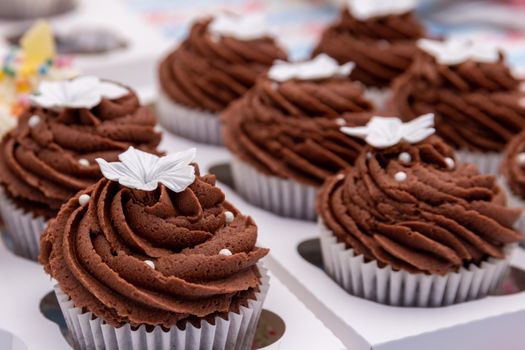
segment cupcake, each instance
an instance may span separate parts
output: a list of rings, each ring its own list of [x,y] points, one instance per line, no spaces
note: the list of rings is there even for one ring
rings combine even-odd
[[[392,92],[391,109],[396,111],[401,117],[407,120],[414,118],[421,114],[431,112],[436,114],[436,127],[438,135],[455,148],[460,160],[476,164],[482,173],[497,174],[505,144],[525,126],[525,107],[520,101],[525,95],[519,88],[520,82],[505,63],[503,55],[494,47],[486,47],[478,43],[456,40],[449,40],[444,42],[421,40],[418,44],[421,50],[411,68],[393,83]]]
[[[94,77],[80,77],[71,81],[53,82],[44,81],[40,86],[39,94],[32,97],[33,105],[24,111],[18,120],[18,125],[4,136],[0,144],[0,210],[17,254],[33,259],[38,257],[40,235],[49,219],[55,216],[63,203],[77,192],[97,182],[102,177],[95,159],[100,157],[109,160],[114,160],[131,145],[154,153],[162,135],[154,131],[156,117],[145,107],[141,106],[135,93],[120,85],[100,80]]]
[[[433,133],[433,115],[429,114],[404,124],[397,118],[372,118],[367,127],[342,129],[347,133],[365,138],[368,143],[352,168],[327,179],[319,193],[317,204],[320,220],[322,253],[327,273],[348,292],[356,296],[388,305],[426,307],[443,306],[483,297],[496,287],[507,270],[511,250],[522,236],[512,228],[521,211],[506,207],[504,194],[493,176],[480,174],[475,165],[459,163],[454,156],[453,149]]]
[[[390,84],[395,78],[408,69],[417,50],[416,41],[425,36],[425,29],[412,12],[417,2],[413,0],[402,0],[392,1],[388,0],[374,1],[350,0],[342,11],[339,19],[325,30],[320,41],[312,54],[326,53],[342,64],[352,60],[356,66],[352,73],[352,78],[361,82],[368,88],[367,92],[381,109]]]
[[[200,20],[194,23],[186,40],[174,51],[168,54],[161,62],[159,68],[160,91],[157,107],[160,124],[169,131],[187,138],[200,142],[218,145],[222,143],[219,114],[254,85],[257,76],[266,70],[277,59],[286,59],[286,54],[267,31],[263,20],[259,17],[242,18],[226,14],[222,14],[211,18]]]
[[[503,158],[501,168],[501,187],[506,190],[509,206],[520,208],[525,208],[525,130],[517,135],[510,141],[506,147]],[[525,215],[522,214],[517,222],[515,226],[518,231],[525,233]]]
[[[351,81],[348,76],[352,68],[352,62],[341,66],[324,54],[311,61],[296,63],[277,62],[266,75],[260,78],[253,89],[223,113],[224,137],[225,144],[233,154],[232,169],[236,190],[251,203],[283,216],[311,220],[315,219],[315,197],[317,189],[327,177],[353,164],[363,144],[361,140],[346,136],[338,131],[341,125],[359,125],[367,122],[372,105],[363,95],[363,89],[360,84]]]
[[[215,186],[215,178],[211,175],[200,176],[197,165],[191,163],[195,155],[195,149],[160,157],[132,148],[118,156],[120,161],[111,163],[97,159],[104,177],[66,202],[42,236],[40,261],[46,270],[57,282],[55,291],[76,348],[86,349],[145,350],[168,349],[249,349],[268,287],[268,275],[258,262],[269,250],[256,247],[257,227],[251,218],[241,214],[225,200],[223,192]]]

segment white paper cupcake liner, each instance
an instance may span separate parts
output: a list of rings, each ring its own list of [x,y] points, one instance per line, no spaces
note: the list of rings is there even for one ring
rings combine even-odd
[[[316,200],[317,188],[290,180],[264,174],[234,156],[231,161],[232,169],[232,174],[236,190],[239,194],[249,202],[257,206],[282,216],[305,220],[315,220],[316,216],[315,204]]]
[[[500,165],[503,157],[501,153],[491,152],[484,153],[476,152],[472,152],[464,150],[457,150],[456,153],[458,159],[463,163],[471,163],[477,165],[481,173],[484,174],[498,175],[499,173]]]
[[[216,145],[223,145],[222,141],[220,115],[217,113],[208,112],[189,108],[176,103],[172,100],[160,89],[157,104],[157,117],[159,122],[164,128],[173,133],[198,142]]]
[[[3,189],[0,189],[0,213],[3,219],[8,234],[12,240],[14,253],[18,255],[32,260],[37,261],[40,250],[40,238],[41,234],[45,229],[47,225],[47,220],[43,217],[35,217],[32,213],[26,212],[22,209],[17,207],[15,203],[6,196]]]
[[[320,235],[321,247],[325,270],[338,284],[351,294],[366,299],[380,303],[394,306],[417,307],[434,307],[445,306],[481,298],[485,296],[496,288],[506,273],[509,263],[508,259],[496,259],[490,258],[479,266],[472,264],[467,268],[462,267],[458,272],[449,273],[443,276],[438,275],[414,274],[403,271],[394,271],[390,266],[379,267],[376,261],[365,262],[363,255],[355,255],[354,249],[347,249],[344,243],[339,243],[333,233],[320,221]],[[506,252],[506,256],[509,257],[515,245],[511,245]]]
[[[525,246],[525,202],[524,200],[514,194],[509,187],[506,180],[502,175],[498,179],[498,183],[502,189],[505,193],[507,198],[507,206],[513,208],[519,208],[524,209],[524,212],[520,216],[514,225],[515,229],[524,235],[524,237],[521,242],[521,246]]]
[[[201,320],[199,328],[189,323],[184,331],[174,326],[169,331],[165,331],[158,325],[151,331],[147,331],[144,325],[133,331],[129,324],[118,328],[113,327],[91,313],[76,307],[68,295],[63,292],[58,285],[54,287],[57,298],[76,349],[87,350],[169,350],[173,349],[188,350],[244,350],[251,349],[256,328],[269,287],[269,277],[265,268],[258,264],[261,275],[260,291],[256,295],[256,299],[248,301],[248,307],[242,306],[239,313],[229,312],[227,320],[217,316],[213,325],[205,320]]]

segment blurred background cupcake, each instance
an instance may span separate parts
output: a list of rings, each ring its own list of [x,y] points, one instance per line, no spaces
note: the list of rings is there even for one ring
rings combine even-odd
[[[315,196],[317,189],[327,177],[353,164],[362,146],[362,142],[338,132],[341,125],[358,125],[366,123],[372,109],[372,103],[365,98],[362,86],[348,78],[353,66],[352,62],[341,65],[323,53],[311,61],[293,63],[277,62],[266,75],[260,78],[253,89],[227,109],[222,115],[225,146],[233,153],[232,169],[236,190],[251,203],[283,216],[313,220],[315,216]]]
[[[241,17],[224,13],[210,18],[198,20],[192,26],[188,36],[177,49],[167,55],[160,64],[159,69],[160,88],[157,109],[160,124],[171,132],[196,141],[218,145],[222,144],[219,115],[233,101],[240,97],[253,86],[258,75],[264,72],[277,59],[286,59],[287,55],[279,46],[268,29],[263,17]]]
[[[98,157],[115,161],[117,156],[131,145],[154,153],[161,137],[154,129],[156,122],[154,115],[145,107],[141,106],[135,93],[126,87],[113,83],[102,81],[95,77],[83,76],[72,80],[57,82],[45,81],[41,83],[37,95],[32,95],[32,105],[23,111],[18,120],[17,126],[5,135],[0,144],[0,211],[5,223],[8,235],[13,239],[15,253],[33,259],[38,256],[40,235],[49,219],[54,217],[63,203],[72,195],[99,180],[101,176],[98,166],[94,161]]]
[[[505,62],[504,56],[496,47],[465,40],[450,39],[442,42],[423,39],[418,44],[421,50],[410,69],[393,83],[390,105],[403,119],[409,120],[427,112],[435,113],[437,134],[456,149],[458,157],[464,162],[476,163],[482,173],[498,174],[503,150],[507,142],[525,126],[525,107],[521,101],[525,94],[520,88],[521,80],[515,77]]]
[[[223,192],[215,186],[215,178],[211,175],[201,176],[194,162],[195,149],[160,157],[131,148],[119,156],[120,162],[108,163],[98,159],[105,178],[74,196],[63,206],[42,237],[42,253],[40,260],[46,271],[58,282],[55,291],[76,348],[91,350],[103,348],[120,350],[191,349],[250,349],[258,320],[269,285],[266,273],[258,261],[268,253],[267,249],[256,247],[257,227],[251,218],[241,214],[225,200]]]
[[[63,13],[72,10],[77,5],[77,0],[36,0],[38,1],[30,0],[2,0],[0,3],[0,18],[13,20],[14,19],[32,19],[42,17],[46,17]]]
[[[453,149],[434,134],[432,114],[418,118],[404,125],[400,119],[374,117],[366,127],[341,129],[344,133],[365,138],[369,146],[364,149],[353,168],[329,178],[320,190],[317,204],[320,220],[322,255],[328,274],[349,293],[367,299],[391,305],[428,307],[449,305],[483,297],[497,287],[507,269],[512,249],[523,236],[512,228],[522,210],[509,208],[505,204],[505,194],[497,184],[494,176],[480,174],[475,165],[461,163],[456,160]]]
[[[366,86],[369,97],[375,102],[378,109],[382,109],[385,97],[391,82],[409,67],[417,50],[415,43],[419,39],[425,36],[425,29],[416,17],[414,10],[418,1],[412,0],[384,1],[373,1],[349,0],[342,9],[339,19],[324,31],[320,40],[313,52],[314,56],[322,52],[328,54],[342,64],[350,61],[355,62],[356,66],[351,75],[352,79],[360,81]]]

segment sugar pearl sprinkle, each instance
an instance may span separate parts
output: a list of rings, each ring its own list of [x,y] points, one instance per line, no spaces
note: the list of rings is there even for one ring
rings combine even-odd
[[[445,164],[446,162],[447,167],[449,170],[453,170],[455,167],[455,162],[452,158],[448,157],[446,157],[445,159],[444,157]]]
[[[403,164],[409,164],[412,160],[411,155],[407,152],[401,152],[398,157],[399,161]]]
[[[517,156],[517,160],[518,164],[522,165],[523,167],[525,164],[525,153],[519,153]]]
[[[344,118],[339,118],[335,119],[335,121],[338,126],[342,126],[346,125],[346,122]]]
[[[366,156],[369,161],[372,157],[372,153],[371,152],[367,152]]]
[[[232,254],[232,252],[228,249],[224,248],[219,251],[219,255],[224,256],[231,256]]]
[[[404,172],[400,171],[395,174],[394,177],[396,181],[401,182],[405,181],[407,178],[407,174]]]
[[[88,194],[82,194],[79,198],[78,200],[80,205],[83,206],[89,202],[91,198]]]
[[[338,173],[335,177],[336,180],[341,180],[345,178],[345,175],[342,173]]]
[[[33,128],[37,126],[40,123],[41,119],[38,115],[33,115],[29,118],[28,123],[29,127]]]
[[[226,211],[224,214],[226,222],[227,223],[229,224],[230,223],[234,220],[234,214],[230,211]]]
[[[79,159],[78,162],[80,165],[86,167],[90,165],[89,161],[86,159]]]
[[[149,260],[145,260],[144,263],[152,269],[155,269],[155,265],[153,261]]]

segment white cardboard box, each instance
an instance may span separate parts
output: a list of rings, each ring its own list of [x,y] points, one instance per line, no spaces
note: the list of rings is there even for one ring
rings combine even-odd
[[[308,308],[314,312],[319,319],[339,337],[346,347],[353,350],[400,350],[415,349],[436,350],[440,349],[477,350],[501,349],[512,350],[525,349],[525,339],[523,332],[525,321],[525,292],[512,295],[492,296],[479,300],[441,308],[401,308],[387,306],[361,299],[348,294],[320,269],[307,261],[298,253],[297,247],[300,243],[318,237],[317,223],[294,220],[279,217],[247,203],[232,190],[223,186],[229,200],[243,212],[252,216],[259,226],[259,243],[272,249],[266,264]],[[197,155],[202,170],[208,170],[218,164],[227,163],[230,156],[226,150],[199,144]],[[171,151],[181,150],[194,144],[169,135],[163,142],[164,147]],[[521,248],[513,255],[512,264],[525,270],[525,251]]]

